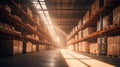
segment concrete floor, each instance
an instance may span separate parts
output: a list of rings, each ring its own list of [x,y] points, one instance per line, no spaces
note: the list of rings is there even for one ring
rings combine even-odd
[[[115,58],[111,57],[101,56],[91,55],[84,53],[80,53],[76,52],[78,53],[71,51],[67,51],[69,50],[62,49],[61,52],[65,60],[69,67],[120,67],[120,59],[113,57]]]
[[[18,56],[13,57],[1,58],[0,59],[0,67],[102,67],[100,66],[105,67],[120,67],[120,59],[107,57],[101,56],[95,56],[87,54],[79,53],[77,53],[63,49],[59,50],[58,49],[56,50],[43,51],[39,52],[30,54],[26,54]]]

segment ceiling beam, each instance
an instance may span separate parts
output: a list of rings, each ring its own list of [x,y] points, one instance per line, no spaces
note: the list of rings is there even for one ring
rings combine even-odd
[[[72,11],[70,10],[74,11],[72,10],[77,11],[85,11],[91,9],[87,7],[88,8],[84,8],[82,7],[78,9],[73,8],[75,9],[49,9],[51,8],[40,10],[42,9],[37,8],[37,11],[44,11],[42,10],[47,11],[56,11],[54,10],[63,11]]]
[[[55,18],[51,20],[54,21],[78,21],[78,17],[77,19],[75,18],[71,18],[73,19],[69,18],[61,18],[63,19],[59,18]]]

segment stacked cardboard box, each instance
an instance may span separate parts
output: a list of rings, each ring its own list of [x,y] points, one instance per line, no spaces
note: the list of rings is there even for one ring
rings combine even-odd
[[[11,13],[11,8],[7,5],[5,5],[5,9],[9,12],[7,13]]]
[[[96,31],[96,28],[92,27],[89,27],[83,30],[83,37],[87,36]]]
[[[116,25],[120,25],[120,6],[119,6],[113,10],[113,24]]]
[[[75,35],[75,41],[78,40],[78,35]]]
[[[38,40],[39,40],[39,39],[38,35],[34,35],[34,38]]]
[[[78,51],[78,44],[75,44],[75,51]]]
[[[89,10],[88,10],[83,18],[83,24],[84,24],[89,20],[91,15],[91,11]]]
[[[26,35],[26,37],[33,38],[31,35]]]
[[[28,53],[32,52],[32,43],[31,42],[27,42],[26,45],[26,53]]]
[[[98,43],[90,43],[90,49],[89,47],[90,51],[89,52],[93,54],[97,54],[98,56],[99,53],[99,49],[98,51],[99,47],[98,49],[99,45]]]
[[[106,42],[106,37],[102,37],[102,49],[101,53],[104,54],[106,54],[107,43]],[[97,42],[100,46],[100,38],[97,38]]]
[[[103,30],[108,28],[112,23],[111,18],[112,20],[111,16],[107,15],[109,16],[105,16],[103,19]],[[99,25],[100,25],[100,24],[99,23]]]
[[[77,50],[81,52],[82,50],[82,44],[83,43],[79,42],[78,47],[79,50]]]
[[[39,51],[43,51],[46,50],[46,45],[39,45]]]
[[[15,30],[15,27],[8,25],[9,24],[0,23],[0,29],[3,30],[10,32],[16,33],[17,34],[21,34],[21,32]]]
[[[82,21],[81,19],[78,23],[78,27],[79,29],[82,25]]]
[[[33,15],[33,19],[38,25],[40,20],[39,17],[40,16],[34,15]]]
[[[23,47],[22,49],[23,42],[18,40],[0,40],[0,56],[12,56],[20,54],[22,54],[22,51]]]
[[[9,31],[11,32],[12,30],[11,26],[7,24],[3,24],[6,26],[4,26],[4,30]]]
[[[19,46],[18,50],[19,48],[19,54],[22,54],[23,48],[23,42],[21,41],[19,41],[18,45],[19,43],[18,47]]]
[[[46,45],[42,45],[41,49],[44,50],[46,50]]]
[[[14,30],[13,32],[20,35],[21,33],[21,32]]]
[[[112,21],[111,20],[112,18],[109,14],[107,17],[106,15],[103,19],[103,25],[102,26],[103,30],[107,29],[108,28],[112,25]],[[97,24],[97,31],[100,31],[100,21],[98,21]]]
[[[34,43],[32,46],[32,52],[36,52],[36,45]]]
[[[95,0],[91,7],[91,16],[95,15],[97,10],[101,9],[100,8],[100,2],[99,1],[101,0]]]
[[[0,29],[2,30],[4,30],[12,32],[16,29],[14,27],[7,24],[1,23],[0,21]]]
[[[32,29],[34,29],[33,26],[32,27],[29,23],[25,24]]]
[[[97,31],[100,31],[100,21],[98,21],[97,24]]]
[[[82,44],[82,52],[88,53],[89,51],[89,44],[90,46],[89,42],[85,41],[83,41]]]
[[[32,19],[33,15],[32,14],[32,10],[28,7],[27,8],[27,13]]]
[[[119,56],[120,58],[120,36],[115,36],[113,37],[108,37],[108,55],[117,56]]]
[[[33,26],[33,29],[37,31],[37,26]]]
[[[21,22],[22,22],[22,20],[19,16],[15,15],[13,15],[15,19],[16,19]]]
[[[83,31],[81,29],[78,33],[78,38],[82,38],[83,36]]]
[[[39,51],[41,51],[41,45],[39,45],[38,48]]]
[[[22,54],[22,51],[23,47],[22,49],[23,43],[22,41],[14,40],[13,41],[13,54],[15,55]]]

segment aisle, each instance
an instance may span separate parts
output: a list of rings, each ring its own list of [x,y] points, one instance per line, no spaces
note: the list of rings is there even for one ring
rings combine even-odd
[[[4,58],[0,58],[0,67],[67,67],[67,65],[64,60],[59,50],[51,50],[47,51],[43,51],[35,53],[28,54],[12,57]]]
[[[117,63],[116,62],[118,63],[118,67],[120,65],[119,62],[117,62],[117,60],[114,62],[115,61],[111,60],[110,59],[106,57],[106,59],[102,58],[99,58],[95,59],[91,57],[81,54],[80,54],[70,51],[63,49],[61,49],[61,52],[65,60],[69,67],[102,67],[100,66],[105,67],[115,67],[114,65],[98,60],[99,59],[103,60],[101,59],[106,60],[110,60],[111,63],[113,61],[113,63]]]

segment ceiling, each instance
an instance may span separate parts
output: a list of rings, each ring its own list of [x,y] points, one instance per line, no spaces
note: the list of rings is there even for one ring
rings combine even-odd
[[[62,30],[66,33],[69,33],[76,24],[77,26],[78,21],[82,18],[87,10],[90,9],[90,5],[92,4],[93,0],[44,0],[46,4],[48,12],[49,12],[51,20],[54,25]]]

